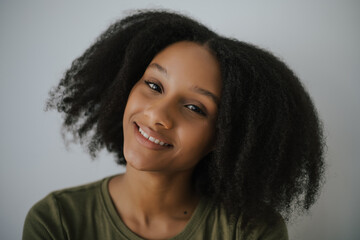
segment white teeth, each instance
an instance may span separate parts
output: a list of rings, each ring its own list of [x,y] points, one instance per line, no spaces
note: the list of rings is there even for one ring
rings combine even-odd
[[[139,127],[139,131],[144,137],[150,141],[160,145],[163,146],[167,146],[170,144],[167,144],[151,136],[150,136],[146,133]]]

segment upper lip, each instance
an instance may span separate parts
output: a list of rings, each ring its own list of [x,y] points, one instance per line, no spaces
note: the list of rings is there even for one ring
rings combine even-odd
[[[170,145],[171,146],[173,146],[168,139],[158,133],[154,131],[148,127],[137,122],[134,122],[137,126],[141,128],[144,132],[150,136],[163,142]]]

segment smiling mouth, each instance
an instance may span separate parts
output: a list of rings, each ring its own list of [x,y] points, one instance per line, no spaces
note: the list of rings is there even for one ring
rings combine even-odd
[[[137,126],[137,130],[141,135],[144,138],[148,141],[155,145],[156,146],[162,147],[166,147],[169,148],[174,146],[170,144],[163,141],[152,136],[151,136],[144,131],[136,122],[133,123]]]
[[[156,144],[163,146],[170,146],[172,145],[163,142],[151,136],[150,136],[146,133],[139,127],[138,129],[139,131],[142,135],[143,136],[150,141]]]

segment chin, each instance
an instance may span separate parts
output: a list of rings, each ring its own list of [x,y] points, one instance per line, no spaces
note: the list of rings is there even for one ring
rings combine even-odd
[[[127,166],[131,166],[133,168],[139,171],[160,171],[160,168],[163,168],[163,166],[158,166],[161,165],[159,162],[153,161],[155,160],[148,158],[150,157],[143,156],[137,152],[129,151],[125,151],[124,154],[127,164]]]

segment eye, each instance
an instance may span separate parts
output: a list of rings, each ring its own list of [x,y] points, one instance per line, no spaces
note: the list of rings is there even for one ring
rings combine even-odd
[[[201,108],[195,105],[189,104],[191,105],[186,105],[187,108],[192,111],[203,116],[206,116],[205,112],[202,110],[201,109]]]
[[[145,81],[145,82],[149,87],[150,88],[155,91],[161,93],[162,93],[162,90],[160,86],[155,83],[149,81]]]

